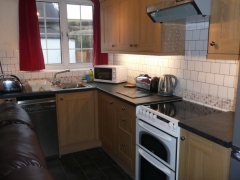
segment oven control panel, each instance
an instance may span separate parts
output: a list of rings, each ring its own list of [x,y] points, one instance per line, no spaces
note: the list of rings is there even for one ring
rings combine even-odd
[[[153,110],[145,106],[137,106],[136,110],[136,114],[137,118],[141,119],[154,126],[176,137],[177,137],[179,133],[178,120],[177,120],[173,118],[156,111]]]

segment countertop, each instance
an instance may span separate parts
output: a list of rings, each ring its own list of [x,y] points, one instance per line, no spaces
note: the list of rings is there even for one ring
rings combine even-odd
[[[233,132],[234,116],[234,112],[223,112],[221,113],[201,116],[194,118],[187,119],[183,121],[179,120],[179,126],[187,130],[205,138],[223,146],[229,149],[232,145]],[[28,97],[32,97],[36,98],[38,96],[42,96],[53,95],[61,93],[67,93],[83,91],[92,90],[99,90],[107,93],[110,95],[120,99],[134,106],[152,103],[174,101],[182,99],[178,96],[166,97],[161,97],[154,93],[150,96],[138,98],[133,99],[123,95],[116,92],[119,91],[119,92],[126,91],[133,92],[137,91],[137,88],[130,88],[124,87],[125,83],[117,84],[99,83],[95,82],[93,83],[89,83],[92,87],[88,88],[76,89],[69,89],[61,90],[47,91],[33,92],[26,87],[22,92],[10,93],[0,93],[0,99],[7,98],[22,97],[20,98]]]

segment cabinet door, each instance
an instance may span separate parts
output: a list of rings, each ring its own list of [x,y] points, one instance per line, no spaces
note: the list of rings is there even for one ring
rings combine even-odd
[[[95,132],[94,111],[94,100],[93,91],[84,91],[86,92],[81,92],[61,94],[57,94],[57,110],[58,126],[60,154],[65,154],[67,148],[72,149],[71,151],[77,151],[78,149],[70,146],[76,144],[83,142],[94,140],[96,136]],[[61,152],[62,149],[62,153]]]
[[[208,58],[221,59],[238,59],[239,55],[239,40],[240,30],[239,26],[240,20],[240,16],[239,12],[240,6],[239,0],[212,0],[212,7],[210,21],[209,37],[208,54]],[[211,44],[214,41],[215,45]]]
[[[137,45],[138,51],[145,52],[160,52],[161,50],[161,38],[160,40],[161,28],[160,23],[154,23],[149,17],[146,12],[146,7],[151,4],[155,4],[153,3],[159,2],[159,0],[135,0],[135,3],[139,4],[139,27],[137,31],[139,31],[139,33],[137,33],[138,37]]]
[[[116,154],[116,122],[115,117],[114,98],[112,98],[112,97],[100,92],[99,95],[99,107],[98,105],[99,110],[98,112],[99,114],[100,138],[102,142],[102,146],[112,153],[112,154]]]
[[[116,0],[109,0],[102,2],[100,5],[101,23],[101,48],[102,52],[107,51],[116,51],[118,46],[117,41],[118,34],[119,30],[118,25],[118,12],[117,3],[114,1]]]
[[[179,180],[199,180],[203,179],[212,180],[218,179],[219,180],[228,180],[229,173],[230,157],[230,150],[199,136],[183,129],[181,129],[181,137],[185,137],[185,140],[180,142],[180,150],[179,173]]]

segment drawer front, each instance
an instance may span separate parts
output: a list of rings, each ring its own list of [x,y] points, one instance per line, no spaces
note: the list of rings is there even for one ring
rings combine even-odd
[[[136,116],[136,109],[135,107],[124,102],[116,99],[115,102],[115,106],[116,110],[125,114],[128,116],[135,118]]]
[[[118,136],[117,139],[117,155],[121,161],[122,161],[129,167],[134,170],[134,166],[135,162],[134,164],[135,159],[134,155],[136,154],[132,153],[136,150],[132,148],[136,147],[134,146],[132,146],[130,142],[130,141],[127,140],[120,136]]]
[[[110,103],[110,104],[114,104],[115,102],[115,98],[105,93],[99,92],[99,94],[98,94],[100,98]]]
[[[117,112],[116,114],[117,122],[117,128],[125,131],[131,134],[133,133],[133,125],[135,125],[134,122],[134,120],[128,116],[125,115],[125,114],[121,112]]]

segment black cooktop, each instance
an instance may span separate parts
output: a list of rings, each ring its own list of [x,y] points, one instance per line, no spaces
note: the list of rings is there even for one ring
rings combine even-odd
[[[181,121],[193,118],[200,116],[205,116],[207,115],[220,113],[223,111],[218,110],[208,107],[198,104],[183,100],[182,101],[178,101],[165,103],[157,103],[145,105],[149,108],[159,112],[176,119]]]

